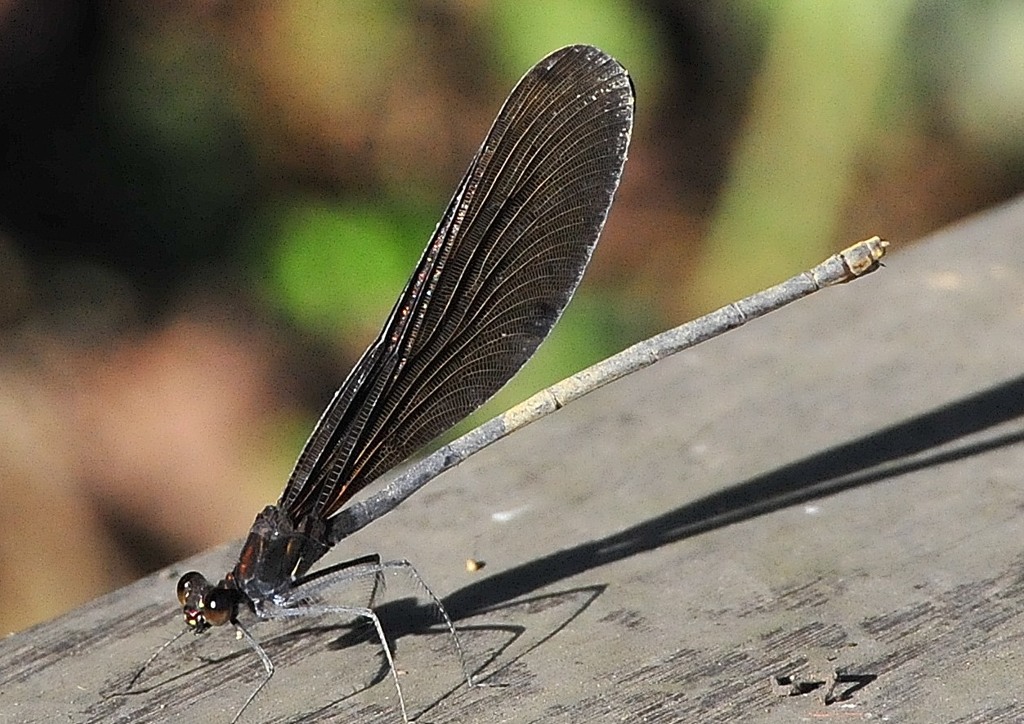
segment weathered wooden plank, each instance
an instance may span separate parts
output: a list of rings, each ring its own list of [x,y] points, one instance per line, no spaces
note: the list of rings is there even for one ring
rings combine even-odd
[[[1024,200],[938,233],[917,247],[891,255],[886,273],[825,293],[610,386],[476,456],[340,547],[333,560],[376,550],[386,557],[409,557],[450,607],[478,676],[505,688],[459,688],[459,666],[439,628],[423,621],[411,587],[395,581],[382,613],[393,636],[411,711],[432,722],[750,721],[785,722],[814,719],[975,722],[1024,721],[1020,690],[1024,623],[1024,557],[1017,548],[1024,526],[1024,308]],[[148,693],[110,698],[160,645],[179,630],[173,583],[186,568],[226,571],[238,548],[232,546],[201,556],[0,643],[0,717],[5,721],[229,721],[261,674],[257,659],[229,635],[184,638],[170,647],[141,681]],[[344,631],[259,624],[253,628],[280,669],[243,721],[401,721],[373,643],[345,646]],[[842,675],[827,706],[817,691],[785,698],[786,682],[771,687],[772,675],[822,682],[838,667]],[[478,572],[465,570],[468,556],[488,563]],[[199,655],[228,658],[204,665]],[[366,591],[338,592],[359,601]]]

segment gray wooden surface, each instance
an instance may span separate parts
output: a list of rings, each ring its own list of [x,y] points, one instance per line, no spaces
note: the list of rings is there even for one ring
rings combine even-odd
[[[386,557],[408,557],[450,607],[478,678],[501,687],[460,688],[458,661],[405,580],[392,581],[381,613],[392,636],[411,712],[425,722],[632,722],[797,721],[1024,722],[1024,316],[1024,200],[958,224],[887,260],[887,269],[855,283],[830,290],[606,388],[480,454],[338,548],[329,561],[377,550]],[[226,631],[184,637],[167,649],[138,682],[147,692],[113,697],[156,649],[181,628],[172,588],[179,574],[193,567],[217,577],[230,567],[237,544],[198,557],[0,643],[0,719],[6,722],[229,721],[261,676],[258,660]],[[280,670],[243,718],[247,722],[399,722],[394,692],[372,644],[327,620],[298,625],[258,624],[253,628]],[[823,702],[824,686],[795,697],[769,683],[772,675],[819,683],[839,669],[832,703]],[[336,595],[358,603],[366,591],[355,588]],[[471,574],[463,562],[470,556],[487,564]]]

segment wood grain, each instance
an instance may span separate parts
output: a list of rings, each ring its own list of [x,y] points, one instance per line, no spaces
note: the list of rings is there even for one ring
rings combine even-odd
[[[1024,516],[1024,199],[939,232],[910,249],[894,248],[883,273],[824,293],[618,382],[496,445],[441,477],[401,507],[340,546],[331,561],[378,550],[384,557],[409,558],[450,608],[479,679],[502,686],[459,687],[459,666],[446,637],[407,581],[392,581],[383,611],[412,713],[429,722],[791,722],[795,721],[1012,722],[1024,720],[1024,556],[1020,549]],[[216,575],[230,567],[236,543],[152,576],[58,619],[0,641],[0,719],[6,722],[229,721],[262,674],[258,660],[229,635],[186,636],[167,649],[139,682],[147,692],[116,696],[154,651],[181,629],[172,589],[178,574],[192,567]],[[279,671],[242,720],[248,722],[399,722],[400,716],[371,638],[326,621],[253,626]],[[829,676],[837,680],[829,704],[821,695]],[[802,685],[773,687],[773,676]],[[487,564],[467,572],[467,557]],[[361,601],[359,589],[336,594]]]

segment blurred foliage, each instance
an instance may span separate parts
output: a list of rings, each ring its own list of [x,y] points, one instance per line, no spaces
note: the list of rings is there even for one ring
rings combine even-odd
[[[484,21],[494,32],[495,43],[501,54],[503,71],[511,78],[521,74],[539,59],[557,48],[574,43],[584,43],[607,49],[637,77],[656,77],[656,57],[659,39],[650,19],[635,3],[624,0],[594,0],[585,4],[568,0],[524,0],[520,2],[494,2],[484,6]]]
[[[374,332],[383,323],[393,300],[381,294],[381,290],[402,290],[413,264],[403,252],[408,240],[415,239],[424,224],[402,223],[402,214],[398,209],[380,210],[364,206],[318,205],[295,205],[285,210],[272,210],[267,221],[270,273],[259,289],[266,294],[268,303],[279,307],[299,323],[322,335],[331,336],[337,328]]]
[[[898,243],[1021,192],[1024,182],[1024,6],[1016,0],[896,0],[886,3],[749,0],[709,3],[645,0],[450,2],[215,2],[149,3],[18,0],[0,5],[0,136],[5,162],[0,171],[0,307],[4,338],[0,389],[20,391],[0,400],[0,413],[21,423],[18,461],[0,459],[0,479],[33,509],[33,490],[52,501],[58,478],[68,510],[84,499],[95,507],[92,530],[108,530],[108,545],[93,544],[99,555],[134,554],[138,572],[240,530],[167,519],[176,504],[200,508],[192,491],[200,486],[210,509],[230,508],[217,495],[264,500],[275,491],[317,411],[383,321],[508,90],[531,65],[558,46],[584,42],[599,45],[629,67],[637,90],[637,122],[625,178],[588,277],[555,333],[490,412],[639,339],[801,269],[833,250],[877,232]],[[189,419],[185,404],[214,404],[221,415],[243,429],[263,424],[289,440],[258,454],[224,430],[223,448],[248,462],[224,470],[197,453],[189,469],[168,458],[176,447],[163,438],[147,446],[144,430],[189,442],[213,440],[216,424]],[[73,451],[78,444],[98,467],[32,480],[31,454],[52,444]],[[71,602],[125,579],[111,566],[65,593]],[[240,387],[220,397],[192,389],[219,367],[237,372],[216,382]],[[78,395],[112,395],[85,421],[69,409]],[[154,504],[143,495],[144,482],[160,492],[182,489],[179,500]],[[138,407],[111,402],[137,383]],[[13,528],[0,545],[6,553],[24,545]],[[167,408],[182,403],[178,419],[148,400],[156,392]],[[248,390],[252,405],[228,417]],[[108,421],[112,443],[94,439]],[[88,388],[95,371],[106,387]]]
[[[881,86],[889,73],[911,0],[874,4],[851,0],[836,0],[825,5],[792,0],[763,3],[770,34],[769,48],[753,91],[743,134],[736,146],[725,186],[707,238],[704,265],[695,285],[695,295],[711,308],[785,277],[796,266],[810,266],[830,253],[840,221],[841,211],[855,179],[856,166],[873,134]],[[875,232],[865,227],[857,236],[868,238]]]

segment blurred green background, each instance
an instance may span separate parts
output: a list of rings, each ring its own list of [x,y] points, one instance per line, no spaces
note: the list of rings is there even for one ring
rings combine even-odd
[[[1024,179],[1024,5],[1018,2],[736,0],[712,3],[626,0],[479,2],[97,2],[10,0],[0,3],[0,271],[0,631],[12,631],[45,619],[173,560],[244,534],[257,511],[277,497],[308,430],[354,360],[378,330],[508,90],[534,62],[570,42],[599,45],[630,69],[637,91],[637,122],[624,181],[586,281],[550,340],[486,415],[646,336],[801,270],[839,248],[877,233],[898,245],[1020,192]]]

